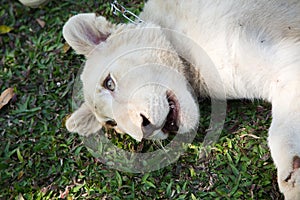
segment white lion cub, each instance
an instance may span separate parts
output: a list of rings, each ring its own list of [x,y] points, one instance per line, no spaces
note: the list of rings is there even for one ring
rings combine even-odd
[[[85,136],[94,133],[107,124],[113,125],[117,131],[127,133],[137,140],[144,138],[155,139],[163,139],[173,132],[181,134],[197,129],[199,118],[197,99],[193,95],[208,95],[215,98],[251,98],[260,98],[272,103],[273,120],[269,132],[269,144],[272,156],[278,171],[278,181],[280,189],[284,194],[286,199],[300,199],[300,33],[300,0],[231,0],[223,1],[191,0],[187,1],[177,0],[149,0],[140,16],[144,22],[114,25],[109,22],[103,17],[99,17],[94,14],[80,14],[71,18],[64,27],[63,34],[66,40],[78,54],[84,54],[87,59],[81,78],[83,85],[85,103],[67,120],[67,129]],[[181,58],[187,60],[192,65],[185,65]]]

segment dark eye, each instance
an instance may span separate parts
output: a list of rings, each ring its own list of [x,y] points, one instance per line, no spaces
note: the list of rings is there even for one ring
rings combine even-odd
[[[113,80],[109,74],[106,79],[105,79],[103,83],[103,87],[111,91],[114,91],[115,89],[115,84]]]

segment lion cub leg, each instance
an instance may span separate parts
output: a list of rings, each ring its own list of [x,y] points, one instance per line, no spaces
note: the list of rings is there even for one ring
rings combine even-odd
[[[286,200],[296,200],[300,199],[300,94],[299,89],[300,83],[296,80],[293,84],[279,85],[278,89],[272,97],[272,104],[273,120],[269,132],[269,137],[268,139],[271,152],[274,162],[277,168],[278,180],[279,188],[284,195]]]
[[[291,122],[273,122],[269,131],[269,144],[274,162],[277,168],[278,182],[280,189],[284,194],[287,199],[300,199],[300,135],[299,137],[300,129],[300,121],[295,120]],[[298,134],[296,131],[298,128]]]

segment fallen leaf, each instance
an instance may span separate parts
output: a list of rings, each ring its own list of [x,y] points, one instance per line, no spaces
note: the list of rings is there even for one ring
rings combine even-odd
[[[14,94],[13,88],[9,88],[7,89],[3,92],[2,93],[0,97],[0,109],[4,106],[13,98]]]
[[[13,28],[5,25],[0,25],[0,34],[4,34],[9,33],[12,29],[13,31]]]
[[[24,176],[24,172],[22,171],[20,171],[18,175],[18,180],[19,180]]]
[[[46,22],[40,19],[36,19],[36,20],[41,27],[44,28],[46,24]]]
[[[60,191],[60,195],[59,198],[63,199],[67,198],[70,190],[73,186],[66,186],[65,191],[64,192]]]
[[[19,200],[24,200],[24,198],[22,194],[20,193],[17,198]]]
[[[70,48],[70,47],[68,43],[65,43],[63,46],[63,53],[67,53]]]
[[[71,114],[67,114],[62,120],[62,123],[63,127],[66,127],[66,122],[71,116]]]

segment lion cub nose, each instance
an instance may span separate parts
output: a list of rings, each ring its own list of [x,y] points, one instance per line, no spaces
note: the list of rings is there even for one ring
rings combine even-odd
[[[161,128],[154,125],[142,114],[139,115],[142,117],[142,122],[141,126],[143,134],[143,137],[146,138],[147,138],[152,135],[155,131],[160,129]]]

